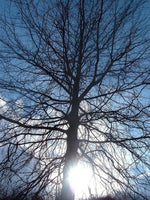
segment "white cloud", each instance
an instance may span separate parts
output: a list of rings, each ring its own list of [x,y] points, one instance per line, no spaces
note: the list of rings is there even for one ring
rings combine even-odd
[[[8,108],[6,103],[0,95],[0,114],[1,114],[7,111]]]

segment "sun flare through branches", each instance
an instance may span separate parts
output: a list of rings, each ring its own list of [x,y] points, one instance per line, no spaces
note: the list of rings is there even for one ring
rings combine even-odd
[[[84,196],[85,197],[87,197],[88,196],[90,191],[90,187],[93,177],[92,169],[91,169],[87,166],[83,165],[79,163],[80,164],[78,164],[74,167],[70,169],[68,177],[69,182],[72,189],[75,194],[75,196],[80,198]]]

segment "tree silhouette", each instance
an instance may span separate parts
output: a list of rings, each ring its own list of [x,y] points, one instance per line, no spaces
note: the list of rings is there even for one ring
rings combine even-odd
[[[144,6],[144,1],[140,0],[123,1],[119,0],[76,0],[72,1],[68,0],[24,0],[26,1],[16,0],[11,2],[8,12],[1,18],[0,54],[1,60],[0,71],[1,69],[0,81],[1,109],[0,113],[1,125],[1,134],[0,139],[1,147],[7,149],[0,166],[4,176],[9,170],[21,180],[23,179],[24,191],[29,192],[36,187],[39,192],[48,189],[50,195],[56,194],[61,187],[61,200],[74,200],[74,194],[68,181],[68,170],[80,161],[88,164],[91,168],[99,186],[104,185],[106,189],[113,191],[117,188],[134,190],[132,184],[135,176],[133,172],[137,170],[142,173],[146,172],[150,165],[148,154],[150,138],[149,130],[149,101],[147,93],[150,81],[149,77],[150,73],[148,56],[149,50],[149,40],[147,32],[147,24],[140,12]],[[25,166],[29,166],[32,161],[32,166],[29,171],[23,171]]]

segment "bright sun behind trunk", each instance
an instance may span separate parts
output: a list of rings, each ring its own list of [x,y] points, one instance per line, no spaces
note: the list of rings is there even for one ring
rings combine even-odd
[[[77,197],[81,197],[80,198],[84,196],[89,196],[90,190],[89,192],[90,188],[90,184],[92,180],[93,174],[92,175],[92,170],[90,168],[80,164],[76,165],[78,166],[72,168],[69,173],[69,181],[72,189]]]

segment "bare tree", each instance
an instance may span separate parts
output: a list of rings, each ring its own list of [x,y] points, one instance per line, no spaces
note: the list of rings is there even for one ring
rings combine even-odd
[[[9,12],[5,13],[1,19],[1,34],[0,41],[1,47],[0,54],[1,58],[0,93],[2,99],[0,116],[1,122],[1,135],[0,139],[1,147],[7,146],[7,153],[1,163],[1,169],[5,174],[6,167],[18,175],[21,169],[34,159],[32,171],[26,173],[24,183],[28,185],[27,192],[37,187],[39,192],[48,187],[49,191],[57,193],[57,189],[62,185],[61,200],[74,200],[74,193],[70,187],[68,180],[68,170],[80,161],[88,163],[91,168],[99,186],[104,185],[109,190],[115,190],[116,184],[123,190],[127,189],[134,190],[132,184],[136,174],[130,172],[136,169],[143,173],[150,169],[149,148],[150,139],[149,108],[150,104],[147,92],[150,81],[150,70],[148,57],[149,49],[149,40],[147,32],[147,24],[140,12],[144,6],[144,1],[140,0],[123,1],[119,0],[71,0],[16,0],[10,2]],[[24,159],[20,161],[21,155],[26,155]]]

